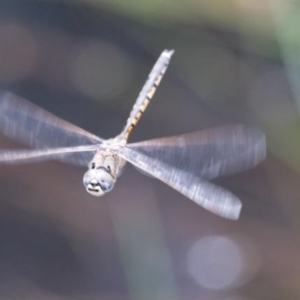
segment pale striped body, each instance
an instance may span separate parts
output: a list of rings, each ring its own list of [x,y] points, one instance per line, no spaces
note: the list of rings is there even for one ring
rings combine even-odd
[[[124,128],[120,134],[115,138],[104,142],[100,150],[98,150],[89,165],[89,169],[86,173],[86,176],[89,176],[89,173],[99,169],[102,170],[111,175],[110,179],[105,173],[106,179],[110,182],[111,190],[117,179],[121,174],[126,163],[127,162],[114,152],[115,148],[122,148],[127,142],[130,135],[145,111],[156,91],[169,64],[171,57],[174,52],[173,50],[169,51],[165,49],[162,53],[152,69],[145,84],[142,89],[131,111]],[[103,195],[101,188],[93,186],[87,187],[87,191],[94,195]]]
[[[158,59],[138,97],[124,128],[118,136],[112,139],[105,140],[70,123],[61,119],[25,100],[11,93],[4,91],[0,91],[0,129],[2,133],[18,141],[28,145],[35,149],[11,150],[0,150],[0,163],[28,163],[54,159],[74,165],[88,166],[88,171],[84,174],[83,183],[88,193],[99,196],[111,191],[126,162],[128,162],[143,172],[160,180],[206,209],[220,216],[231,219],[238,219],[242,205],[239,199],[232,193],[207,181],[216,177],[229,175],[244,171],[254,167],[264,160],[266,155],[266,143],[264,133],[255,127],[240,125],[228,126],[198,131],[177,136],[167,137],[134,143],[127,143],[128,139],[150,102],[169,64],[173,51],[164,50]]]
[[[145,84],[140,93],[134,105],[129,117],[123,130],[119,136],[120,138],[124,138],[127,140],[140,119],[142,115],[145,111],[155,93],[157,88],[161,81],[163,76],[165,73],[170,61],[171,57],[174,52],[173,50],[165,50],[161,55],[157,61],[149,75],[148,79]]]

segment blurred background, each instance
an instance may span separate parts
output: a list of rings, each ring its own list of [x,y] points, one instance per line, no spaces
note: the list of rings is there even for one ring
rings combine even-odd
[[[299,119],[300,95],[300,2],[290,0],[144,0],[93,0],[53,1],[0,0],[0,88],[17,94],[69,121],[104,138],[113,137],[122,129],[132,106],[152,67],[163,49],[175,49],[175,53],[165,76],[152,102],[132,136],[131,141],[184,133],[214,126],[242,123],[258,126],[267,134],[268,158],[264,163],[251,171],[213,181],[238,195],[244,205],[239,221],[229,221],[211,214],[159,181],[142,175],[129,165],[113,191],[102,198],[95,198],[87,194],[82,184],[83,168],[50,162],[28,165],[0,166],[0,299],[19,299],[60,300],[64,299],[143,300],[209,300],[300,299],[300,126]],[[1,148],[22,147],[1,134],[0,139]]]

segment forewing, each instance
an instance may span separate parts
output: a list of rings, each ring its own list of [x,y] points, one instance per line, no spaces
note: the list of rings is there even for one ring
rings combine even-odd
[[[46,149],[28,150],[4,150],[0,151],[0,163],[10,164],[23,163],[29,163],[56,159],[64,161],[67,156],[70,160],[70,155],[76,155],[80,158],[86,162],[86,158],[88,157],[91,159],[97,149],[97,145],[89,145],[85,146],[67,147]]]
[[[0,91],[0,131],[7,136],[15,140],[34,148],[47,149],[59,147],[70,147],[82,145],[96,144],[101,142],[102,139],[72,124],[57,117],[37,106],[9,92]],[[60,159],[64,162],[76,165],[87,165],[93,157],[93,152],[68,152],[68,155],[56,155],[56,159]],[[19,156],[21,152],[17,152],[1,151],[2,158],[11,156],[17,153]],[[23,153],[27,155],[30,151],[25,150]],[[35,153],[40,152],[38,149]],[[33,159],[37,161],[37,157]],[[45,159],[44,154],[42,159]]]
[[[242,125],[230,126],[210,129],[182,135],[146,141],[127,145],[129,148],[148,157],[164,163],[166,165],[203,179],[212,179],[221,176],[230,175],[250,169],[254,167],[264,160],[266,156],[266,146],[265,135],[259,129]]]
[[[153,176],[159,179],[209,211],[222,217],[235,220],[238,219],[242,205],[238,198],[227,190],[205,181],[194,175],[168,165],[157,159],[148,156],[135,149],[124,147],[118,154],[130,163]]]

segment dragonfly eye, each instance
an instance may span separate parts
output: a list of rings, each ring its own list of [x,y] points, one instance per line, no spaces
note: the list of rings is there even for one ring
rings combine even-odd
[[[113,188],[115,180],[113,178],[110,173],[103,169],[89,169],[84,175],[83,179],[83,183],[86,188],[87,192],[95,196],[100,196],[107,192],[108,192]]]
[[[96,177],[103,191],[106,192],[110,191],[113,188],[114,184],[114,180],[111,174],[105,170],[101,169],[100,169],[96,171]]]

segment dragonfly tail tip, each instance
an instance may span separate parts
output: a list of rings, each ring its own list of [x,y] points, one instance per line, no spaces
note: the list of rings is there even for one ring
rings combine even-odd
[[[162,55],[167,56],[168,58],[172,58],[171,57],[174,53],[175,52],[172,48],[172,50],[166,50],[168,49],[164,50]]]

